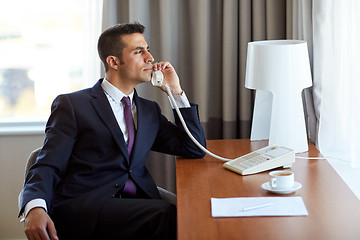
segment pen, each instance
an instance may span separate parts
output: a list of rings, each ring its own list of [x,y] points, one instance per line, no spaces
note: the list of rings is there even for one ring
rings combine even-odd
[[[273,205],[274,203],[271,202],[269,203],[260,204],[256,205],[242,208],[240,211],[248,211],[256,209],[268,207]]]

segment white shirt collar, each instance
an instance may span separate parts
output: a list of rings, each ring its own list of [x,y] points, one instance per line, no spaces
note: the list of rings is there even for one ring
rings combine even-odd
[[[121,101],[124,96],[128,96],[130,98],[131,102],[132,105],[133,103],[133,99],[134,91],[133,91],[128,95],[126,95],[113,85],[105,78],[104,78],[101,84],[102,87],[105,92],[116,102],[121,102]]]

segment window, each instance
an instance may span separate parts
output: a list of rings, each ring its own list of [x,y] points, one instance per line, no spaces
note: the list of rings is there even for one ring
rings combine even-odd
[[[1,5],[0,12],[0,50],[1,54],[0,63],[0,123],[10,123],[46,121],[50,113],[50,105],[54,98],[59,94],[78,90],[92,85],[100,76],[100,62],[96,52],[96,42],[101,30],[101,23],[102,1],[98,0],[55,0],[13,0]]]

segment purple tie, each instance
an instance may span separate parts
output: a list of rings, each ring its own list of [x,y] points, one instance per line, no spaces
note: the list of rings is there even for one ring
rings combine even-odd
[[[126,125],[128,132],[128,143],[127,150],[128,148],[129,157],[131,156],[133,145],[134,144],[135,132],[134,123],[131,109],[131,105],[130,98],[125,96],[121,100],[124,105],[124,116]],[[129,178],[128,178],[125,184],[123,191],[125,193],[134,196],[136,195],[136,186],[134,182]]]
[[[125,96],[121,100],[124,105],[124,116],[126,125],[128,132],[128,147],[127,145],[129,156],[131,155],[132,149],[134,143],[135,133],[134,123],[131,109],[131,105],[130,98]]]

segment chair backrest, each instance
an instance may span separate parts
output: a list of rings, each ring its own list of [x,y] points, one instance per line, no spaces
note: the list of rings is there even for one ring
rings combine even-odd
[[[25,173],[24,171],[25,178],[29,170],[31,167],[35,162],[39,153],[41,150],[41,148],[38,148],[31,152],[31,153],[28,158],[26,162]],[[21,210],[22,202],[23,188],[19,194],[18,199],[18,205],[19,211]]]
[[[34,164],[36,160],[38,155],[42,148],[39,148],[32,151],[27,160],[25,170],[25,177],[26,175],[33,164]]]

